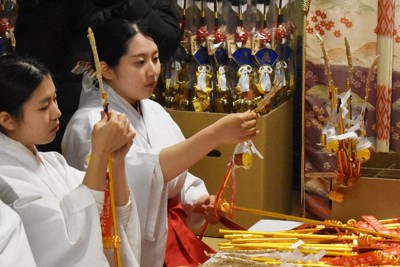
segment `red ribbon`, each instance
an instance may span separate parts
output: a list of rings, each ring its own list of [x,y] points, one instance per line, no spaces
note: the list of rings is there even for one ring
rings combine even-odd
[[[174,200],[168,202],[168,233],[165,260],[164,266],[170,267],[183,266],[195,267],[209,259],[209,257],[205,255],[205,252],[212,253],[217,253],[206,244],[197,238],[195,234],[185,225],[184,220],[187,216],[180,201]]]

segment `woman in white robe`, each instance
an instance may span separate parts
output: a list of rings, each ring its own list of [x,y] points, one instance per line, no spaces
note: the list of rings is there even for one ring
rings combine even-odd
[[[103,113],[100,119],[93,128],[92,139],[93,143],[90,163],[86,172],[82,172],[69,166],[61,154],[54,152],[41,153],[36,148],[36,144],[45,144],[53,140],[59,128],[59,118],[61,114],[58,108],[54,84],[48,70],[42,65],[30,59],[24,59],[17,56],[1,56],[0,62],[0,199],[13,208],[22,220],[36,264],[40,266],[105,266],[114,265],[112,254],[108,249],[103,251],[101,228],[99,215],[103,205],[107,161],[110,155],[112,159],[117,211],[121,242],[121,256],[124,266],[139,266],[140,256],[140,231],[135,201],[127,184],[124,168],[124,158],[133,141],[134,133],[124,115],[113,112]]]
[[[160,66],[157,46],[138,24],[120,20],[113,20],[94,30],[104,81],[109,103],[111,109],[126,114],[137,134],[133,145],[125,158],[127,175],[137,203],[142,234],[141,266],[163,266],[167,234],[167,207],[168,199],[176,198],[182,201],[187,212],[198,210],[201,214],[193,221],[202,222],[205,213],[213,220],[212,202],[202,180],[188,173],[187,169],[220,144],[237,143],[254,137],[258,132],[256,128],[256,114],[250,112],[241,114],[230,114],[186,140],[176,124],[162,106],[148,99],[153,91],[160,73]],[[90,132],[94,122],[98,119],[98,112],[101,107],[101,98],[92,79],[87,74],[84,78],[80,102],[80,107],[71,119],[65,131],[62,143],[62,153],[70,164],[80,169],[87,168],[83,161],[90,150]]]
[[[0,266],[7,267],[23,266],[28,267],[37,267],[33,257],[26,235],[24,227],[20,218],[11,208],[6,205],[0,200]]]

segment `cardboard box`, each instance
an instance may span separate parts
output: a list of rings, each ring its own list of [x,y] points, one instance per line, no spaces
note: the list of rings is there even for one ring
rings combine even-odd
[[[247,170],[240,168],[236,169],[236,205],[238,206],[289,214],[291,210],[292,178],[292,157],[293,153],[292,128],[292,98],[267,114],[262,116],[258,120],[258,127],[260,134],[253,139],[253,143],[265,159],[261,159],[254,155],[253,166]],[[210,193],[214,194],[218,191],[228,167],[235,145],[225,145],[219,147],[195,165],[189,171],[193,174],[203,179]],[[187,138],[191,136],[201,129],[211,124],[227,114],[167,110],[177,123]],[[247,229],[263,217],[235,211],[233,220]],[[208,226],[205,236],[221,237],[218,232],[220,228],[225,228],[220,224]],[[230,200],[230,194],[226,197]]]
[[[376,152],[372,154],[371,160],[363,164],[361,171],[362,176],[353,186],[339,189],[344,195],[344,201],[341,203],[332,202],[332,218],[345,222],[352,218],[358,220],[363,215],[372,215],[379,219],[396,218],[400,216],[400,153],[380,153]]]

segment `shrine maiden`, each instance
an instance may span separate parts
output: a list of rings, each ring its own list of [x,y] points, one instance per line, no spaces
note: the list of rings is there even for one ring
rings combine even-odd
[[[20,218],[11,208],[6,205],[0,200],[0,265],[5,267],[10,266],[16,266],[35,267],[36,265],[26,235],[24,227]]]
[[[188,173],[187,169],[220,144],[237,143],[254,137],[258,132],[256,128],[256,114],[251,112],[228,115],[186,140],[177,126],[161,105],[148,99],[152,94],[160,73],[160,65],[157,47],[152,38],[145,34],[140,25],[123,20],[108,21],[100,27],[93,29],[101,63],[103,79],[111,109],[126,114],[137,134],[133,145],[125,158],[127,175],[137,203],[142,234],[142,247],[141,266],[163,266],[167,233],[167,200],[181,197],[187,211],[210,208],[207,202],[208,196],[202,180]],[[62,151],[69,163],[81,169],[87,167],[82,164],[90,150],[90,135],[91,127],[98,118],[98,112],[101,107],[101,98],[93,80],[87,75],[84,79],[79,108],[70,121],[65,132],[62,144]]]
[[[86,173],[77,170],[69,166],[61,154],[54,152],[41,153],[37,150],[36,145],[49,143],[53,140],[59,128],[59,119],[61,115],[57,105],[56,92],[51,76],[44,66],[32,60],[9,55],[0,58],[0,199],[15,210],[22,219],[35,261],[38,266],[83,266],[105,266],[114,265],[112,254],[108,263],[103,249],[99,214],[103,204],[107,160],[111,154],[114,170],[116,202],[118,212],[120,236],[122,240],[122,261],[125,266],[139,266],[140,254],[140,231],[136,205],[126,181],[124,158],[133,141],[134,133],[125,117],[115,112],[103,113],[93,127],[91,158]]]

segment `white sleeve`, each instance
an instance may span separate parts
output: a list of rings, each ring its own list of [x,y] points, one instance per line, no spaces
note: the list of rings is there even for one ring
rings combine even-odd
[[[88,156],[91,150],[91,138],[92,128],[95,123],[99,121],[101,117],[99,109],[83,109],[74,114],[67,126],[63,136],[61,145],[62,153],[69,165],[82,171],[85,171],[88,165]]]
[[[185,210],[188,216],[186,220],[186,223],[189,228],[196,229],[200,228],[205,222],[203,214],[196,213],[192,212],[195,205],[200,198],[205,195],[209,195],[207,189],[203,180],[193,175],[188,172],[186,177],[184,186],[181,193],[181,200]]]
[[[123,266],[131,266],[135,267],[139,265],[141,253],[141,231],[135,199],[131,191],[130,193],[130,198],[129,202],[125,206],[117,208],[117,212],[119,221],[118,225],[119,233],[121,240],[121,245],[123,261]]]
[[[96,204],[99,214],[102,212],[104,200],[104,191],[101,191],[93,190],[89,188],[90,191],[95,200]]]
[[[128,201],[125,206],[117,206],[117,214],[120,224],[124,227],[122,228],[126,229],[128,223],[131,215],[132,201],[130,197]]]
[[[20,216],[25,226],[26,231],[36,262],[39,266],[109,266],[103,254],[102,242],[98,211],[94,199],[88,189],[85,185],[80,185],[60,200],[54,197],[35,195],[28,196],[17,199],[13,204],[13,208]]]
[[[125,229],[127,225],[131,214],[131,211],[132,201],[130,196],[129,199],[127,203],[123,206],[117,206],[116,209],[118,220],[122,225]],[[99,215],[102,211],[104,202],[104,191],[98,191],[90,189],[90,190],[92,194],[95,199],[98,210],[99,210]]]
[[[28,242],[24,227],[20,218],[12,209],[0,201],[0,266],[18,266],[35,267],[36,265],[31,249]]]

